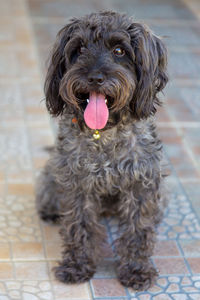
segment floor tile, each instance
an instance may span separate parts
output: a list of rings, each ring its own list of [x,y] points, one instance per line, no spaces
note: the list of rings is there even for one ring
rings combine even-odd
[[[92,279],[91,282],[95,298],[96,297],[113,297],[122,296],[126,296],[126,293],[124,288],[119,282],[117,279]]]
[[[189,272],[187,268],[183,259],[184,258],[154,258],[154,261],[161,275],[162,274],[189,274]]]
[[[200,257],[195,257],[197,258],[187,258],[187,260],[194,275],[195,274],[200,274]]]
[[[97,270],[94,276],[96,278],[100,278],[107,277],[105,278],[111,277],[115,277],[116,275],[116,262],[108,260],[104,260],[106,261],[100,261],[102,262],[98,265]]]
[[[56,226],[52,225],[52,226],[47,224],[44,222],[42,222],[42,231],[43,229],[44,239],[47,241],[51,241],[52,243],[52,241],[56,242],[61,240],[61,238],[59,234],[59,231],[60,227],[55,225]]]
[[[111,3],[113,4],[113,8],[119,11],[124,12],[124,7],[128,11],[130,15],[136,15],[138,19],[146,19],[150,18],[155,19],[168,19],[166,20],[175,19],[181,19],[185,20],[192,19],[195,17],[192,14],[189,10],[189,9],[184,6],[181,1],[176,1],[170,0],[162,2],[159,2],[155,0],[145,0],[141,2],[138,2],[138,0],[130,1],[132,0],[126,0],[122,2],[119,0],[116,1]],[[135,6],[137,6],[137,10],[136,12]],[[140,5],[137,4],[139,3]]]
[[[181,255],[176,243],[176,241],[158,241],[156,244],[154,251],[154,256],[179,256]]]
[[[181,52],[175,51],[171,51],[169,61],[170,76],[174,79],[176,78],[183,79],[200,79],[199,72],[198,72],[200,65],[200,54],[197,52],[193,51]],[[191,63],[191,56],[192,58],[193,63]],[[183,63],[184,60],[184,65]]]
[[[29,6],[32,16],[43,17],[48,17],[50,18],[55,16],[55,15],[60,18],[60,17],[67,18],[74,16],[80,16],[82,15],[91,13],[91,11],[102,10],[107,8],[103,6],[104,2],[103,0],[102,2],[94,1],[92,2],[88,0],[86,0],[83,2],[79,0],[74,1],[73,4],[67,5],[65,1],[61,0],[58,0],[55,4],[55,2],[50,0],[48,1],[44,1],[42,2],[38,0],[29,0]]]
[[[0,280],[5,280],[14,279],[14,274],[13,267],[12,263],[8,262],[0,262]]]
[[[198,216],[200,219],[200,209],[199,202],[200,186],[200,182],[199,180],[196,182],[184,182],[184,188],[192,204],[192,206],[195,212]],[[197,228],[199,228],[199,224],[196,224]]]
[[[46,262],[39,261],[35,262],[31,262],[25,261],[23,262],[16,262],[14,263],[15,267],[16,277],[18,280],[31,280],[37,276],[37,279],[40,280],[48,280],[49,278],[47,266]]]
[[[8,194],[11,195],[23,195],[21,196],[28,195],[34,195],[34,188],[32,184],[21,184],[23,183],[16,184],[12,183],[14,184],[9,183],[11,184],[8,184]]]
[[[27,243],[21,242],[14,242],[12,243],[12,247],[13,259],[16,260],[30,260],[28,259],[35,260],[39,260],[44,259],[44,253],[43,246],[41,243],[33,242],[25,242]]]
[[[198,23],[189,25],[185,23],[185,27],[184,25],[179,23],[175,24],[170,24],[170,23],[166,21],[165,23],[156,24],[151,26],[155,32],[160,36],[164,36],[164,40],[166,44],[170,47],[171,46],[177,47],[177,45],[183,47],[199,46],[200,44],[200,31]],[[187,35],[187,39],[185,38]],[[150,24],[151,25],[151,21]]]
[[[193,256],[200,257],[200,250],[199,252],[200,246],[200,240],[182,240],[181,242],[180,240],[180,245],[183,251],[185,256]]]
[[[61,244],[61,240],[62,239],[58,240],[59,241],[55,243],[55,241],[49,242],[45,241],[46,257],[49,259],[54,259],[58,260],[61,259],[61,255],[62,249]]]
[[[69,285],[71,284],[66,285],[56,281],[57,282],[53,282],[53,288],[55,296],[55,300],[67,300],[65,299],[73,300],[77,300],[82,299],[89,300],[90,298],[89,291],[89,287],[88,283],[85,283],[77,285]]]
[[[200,106],[198,100],[198,86],[192,85],[188,87],[179,85],[172,84],[171,86],[167,88],[167,95],[166,108],[173,121],[177,121],[190,122],[197,121],[198,123],[199,119],[198,117],[200,110]]]
[[[10,247],[8,243],[0,243],[0,261],[5,260],[10,260],[11,253],[10,252]]]

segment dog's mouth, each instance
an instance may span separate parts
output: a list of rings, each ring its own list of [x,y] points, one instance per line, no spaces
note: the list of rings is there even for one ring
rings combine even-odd
[[[104,94],[92,91],[93,92],[87,93],[81,93],[76,96],[79,100],[80,105],[84,111],[84,119],[87,126],[91,129],[103,129],[106,125],[108,121],[109,115],[109,109],[112,105],[114,101],[112,97],[105,95]]]

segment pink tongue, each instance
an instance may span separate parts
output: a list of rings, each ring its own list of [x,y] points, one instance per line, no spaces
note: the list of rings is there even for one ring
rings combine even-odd
[[[100,129],[104,128],[108,120],[109,112],[107,106],[105,102],[105,96],[101,94],[98,94],[94,92],[91,92],[89,98],[89,102],[85,110],[84,114],[84,118],[85,122],[89,128],[94,129]]]

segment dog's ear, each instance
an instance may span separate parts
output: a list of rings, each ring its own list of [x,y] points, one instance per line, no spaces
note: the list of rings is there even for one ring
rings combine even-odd
[[[135,57],[135,69],[137,80],[136,88],[130,106],[135,118],[140,119],[146,118],[156,112],[156,105],[161,105],[160,101],[157,96],[157,93],[161,91],[165,86],[168,80],[166,71],[167,61],[167,52],[165,46],[161,40],[157,36],[153,35],[149,28],[143,25],[137,23],[133,23],[129,28],[129,32],[131,37],[131,45],[132,45]]]
[[[66,105],[59,94],[59,90],[60,82],[63,76],[67,69],[66,61],[64,51],[66,45],[70,39],[75,28],[76,28],[78,21],[77,19],[73,19],[70,23],[60,30],[57,35],[57,39],[54,45],[51,56],[50,55],[49,65],[45,81],[44,90],[46,98],[46,104],[47,108],[51,115],[56,116],[61,115]]]

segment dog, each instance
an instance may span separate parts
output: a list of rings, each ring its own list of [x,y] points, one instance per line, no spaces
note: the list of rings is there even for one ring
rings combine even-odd
[[[51,115],[59,118],[59,127],[55,148],[37,183],[36,208],[42,220],[62,223],[60,232],[63,242],[63,259],[54,269],[56,278],[64,283],[78,283],[87,281],[92,277],[100,260],[106,237],[105,229],[100,220],[101,216],[108,213],[116,215],[119,221],[119,236],[115,242],[115,249],[118,260],[117,265],[117,274],[120,281],[124,286],[140,290],[148,289],[155,281],[158,274],[151,261],[156,237],[156,227],[162,219],[164,198],[162,191],[163,182],[162,157],[162,146],[156,132],[154,117],[157,106],[161,104],[157,94],[164,88],[168,80],[167,71],[167,51],[161,39],[152,33],[147,26],[136,22],[126,15],[110,11],[106,11],[72,19],[58,34],[51,57],[45,83],[46,106]]]

